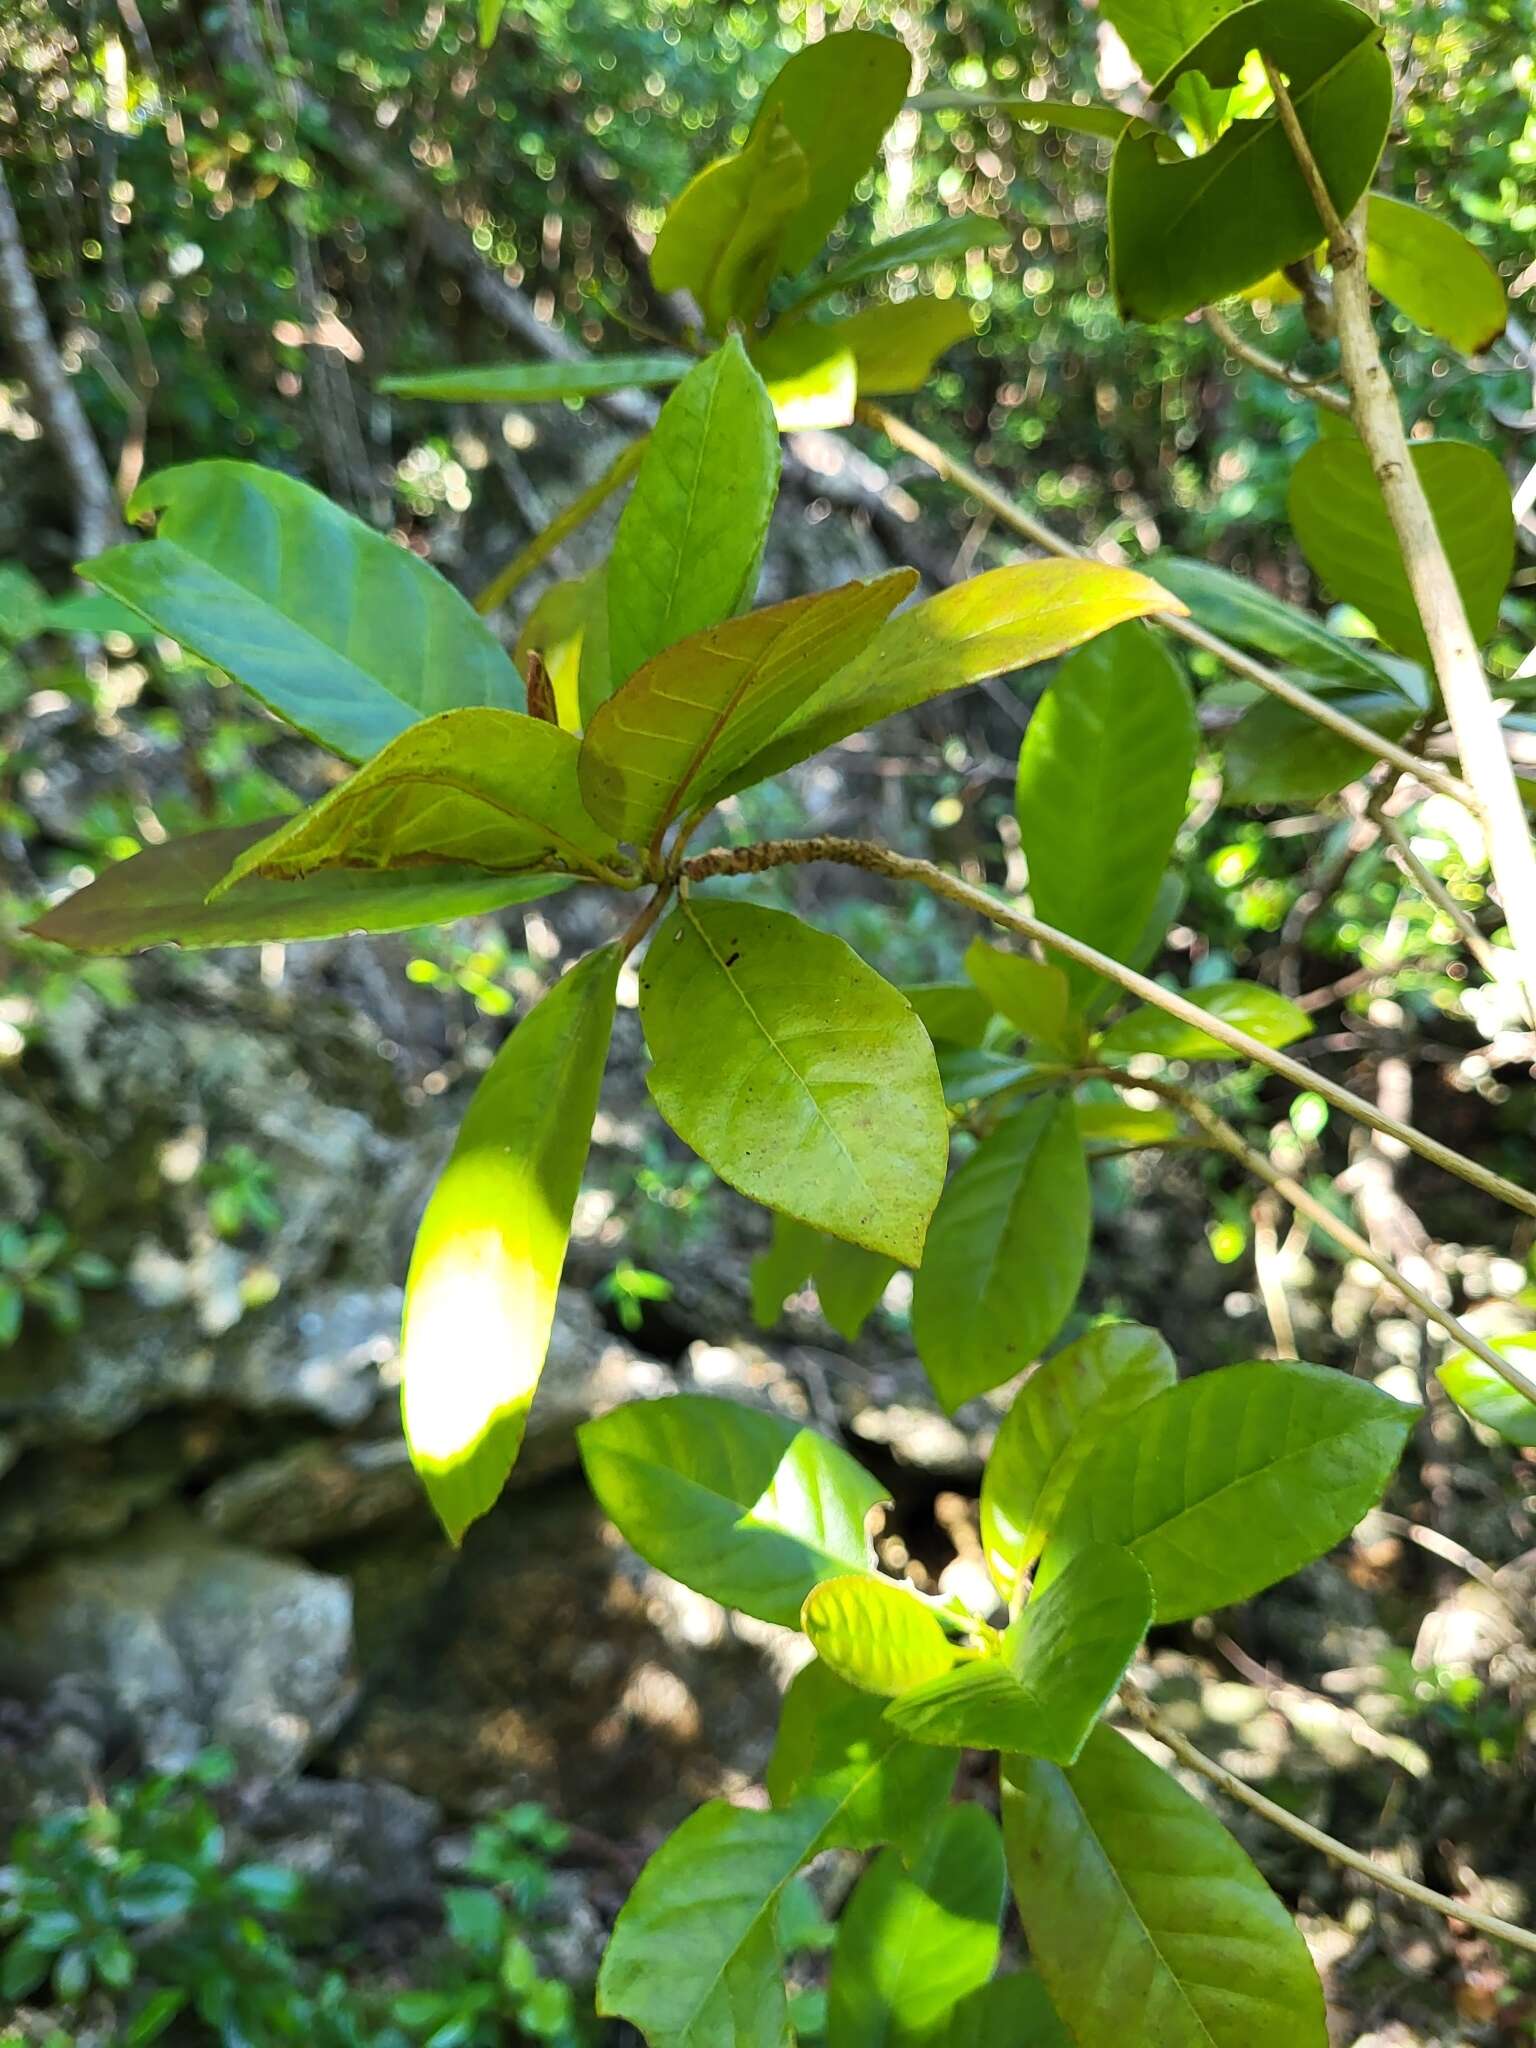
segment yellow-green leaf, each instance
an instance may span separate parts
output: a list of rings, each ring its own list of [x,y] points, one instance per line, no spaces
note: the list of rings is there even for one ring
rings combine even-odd
[[[1186,992],[1187,1001],[1267,1046],[1280,1049],[1306,1036],[1313,1027],[1307,1013],[1265,985],[1248,982],[1225,982]],[[1241,1056],[1214,1037],[1150,1004],[1132,1009],[1106,1032],[1100,1042],[1102,1051],[1126,1055],[1152,1052],[1168,1059],[1231,1059]]]
[[[804,152],[808,168],[808,186],[783,240],[782,266],[790,276],[810,263],[851,201],[859,180],[872,168],[885,132],[901,110],[913,68],[907,48],[893,37],[862,29],[828,34],[791,57],[770,84],[752,131],[753,140],[777,118],[782,120]]]
[[[683,379],[661,411],[618,525],[607,573],[610,669],[615,686],[671,644],[717,624],[743,608],[753,595],[779,479],[779,440],[770,399],[738,338],[734,336]]]
[[[937,1618],[914,1591],[885,1578],[860,1573],[822,1581],[806,1599],[800,1624],[820,1658],[837,1676],[860,1690],[890,1697],[950,1670],[955,1654]]]
[[[595,569],[579,577],[557,581],[542,594],[527,617],[516,643],[515,656],[520,669],[526,669],[528,655],[536,655],[542,660],[553,687],[559,724],[568,731],[579,733],[585,720],[580,686],[588,639],[596,634],[606,635],[606,585],[603,570]]]
[[[973,333],[975,315],[970,302],[958,297],[940,298],[923,295],[900,301],[881,300],[828,327],[839,346],[853,353],[860,396],[898,395],[922,390],[940,356]]]
[[[641,666],[595,713],[580,752],[580,782],[588,809],[619,838],[642,846],[651,842],[684,810],[732,787],[736,769],[772,740],[806,698],[859,654],[916,581],[915,572],[900,569],[869,583],[856,582],[747,614],[673,645]]]
[[[1070,1099],[1042,1099],[1027,1103],[984,1139],[951,1179],[935,1214],[923,1263],[915,1279],[912,1306],[913,1335],[919,1356],[941,1399],[950,1410],[1026,1367],[1053,1338],[1072,1309],[1085,1270],[1091,1223],[1086,1165]]]
[[[795,320],[778,322],[753,345],[752,356],[766,384],[781,432],[808,428],[836,429],[852,423],[858,394],[858,370],[853,351],[825,326],[815,322]]]
[[[274,817],[249,825],[187,835],[106,866],[97,878],[43,914],[28,929],[38,937],[89,955],[122,955],[169,943],[191,950],[333,937],[356,932],[392,932],[489,912],[566,887],[567,877],[494,875],[468,868],[424,867],[387,873],[330,871],[302,882],[271,882],[253,876],[208,900],[240,857],[281,829],[286,821]]]
[[[1437,1370],[1437,1376],[1449,1397],[1474,1421],[1496,1432],[1508,1442],[1526,1448],[1536,1447],[1536,1405],[1469,1351],[1459,1351],[1448,1358]],[[1529,1371],[1536,1363],[1536,1333],[1528,1332],[1490,1338],[1494,1351],[1513,1354]]]
[[[621,949],[612,944],[582,961],[517,1025],[481,1082],[418,1232],[407,1281],[402,1343],[402,1413],[411,1457],[443,1525],[454,1542],[494,1503],[516,1459],[548,1346],[572,1213],[588,1148],[611,1030]]]
[[[391,396],[458,403],[501,403],[509,406],[572,401],[613,391],[676,384],[692,367],[692,358],[674,353],[643,355],[594,357],[569,361],[504,362],[452,367],[380,378],[379,391]]]
[[[1309,565],[1332,594],[1364,611],[1385,643],[1422,661],[1429,651],[1395,535],[1366,449],[1351,436],[1322,439],[1310,447],[1292,472],[1288,495],[1289,518]],[[1492,635],[1514,566],[1515,530],[1509,487],[1500,461],[1488,448],[1449,440],[1414,443],[1410,452],[1467,609],[1474,636],[1481,642]]]
[[[759,1202],[872,1251],[915,1265],[944,1177],[949,1135],[932,1044],[911,1006],[842,942],[785,913],[749,905],[691,901],[668,920],[651,944],[641,975],[641,1016],[652,1059],[649,1088],[667,1122],[730,1184]]]
[[[1406,202],[1373,192],[1368,205],[1368,273],[1374,287],[1418,325],[1468,355],[1482,354],[1503,334],[1508,318],[1508,304],[1501,278],[1483,253],[1451,224]]]
[[[239,857],[219,893],[248,874],[292,880],[329,868],[390,869],[451,862],[499,873],[551,869],[606,876],[617,851],[612,836],[590,818],[582,804],[577,773],[579,742],[561,727],[510,711],[449,711],[410,728],[334,791]]]
[[[1003,1596],[1011,1602],[1021,1575],[1038,1559],[1071,1484],[1105,1429],[1177,1382],[1172,1351],[1154,1331],[1132,1323],[1100,1325],[1055,1354],[1024,1381],[1001,1425],[983,1477],[980,1508],[982,1543],[989,1571]]]
[[[774,741],[765,745],[714,796],[723,796],[771,776],[866,726],[958,688],[1063,654],[1126,620],[1185,610],[1180,601],[1135,571],[1084,561],[1055,561],[1012,565],[982,574],[894,615],[855,660],[815,692]]]
[[[660,290],[688,289],[699,303],[708,331],[723,335],[733,322],[750,323],[756,316],[776,272],[787,226],[809,191],[809,169],[804,151],[783,119],[772,116],[755,127],[744,151],[715,161],[695,177],[670,209],[651,255],[652,278]]]
[[[1065,1047],[1071,986],[1062,970],[1017,953],[1009,953],[979,938],[973,940],[965,956],[965,970],[995,1011],[1024,1035],[1052,1048]]]

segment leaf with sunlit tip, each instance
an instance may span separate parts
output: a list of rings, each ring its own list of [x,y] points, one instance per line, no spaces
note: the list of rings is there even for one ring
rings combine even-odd
[[[583,960],[518,1024],[481,1082],[420,1226],[408,1276],[402,1347],[402,1411],[409,1451],[435,1510],[454,1543],[495,1502],[517,1458],[548,1346],[572,1214],[584,1165],[613,1021],[620,949],[611,944]]]

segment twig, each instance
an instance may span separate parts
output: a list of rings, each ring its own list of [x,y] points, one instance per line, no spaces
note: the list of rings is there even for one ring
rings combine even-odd
[[[1424,1527],[1396,1514],[1379,1508],[1372,1510],[1370,1519],[1390,1533],[1401,1537],[1452,1565],[1493,1595],[1514,1619],[1523,1625],[1524,1617],[1520,1605],[1500,1580],[1498,1572],[1465,1546],[1433,1529]]]
[[[475,609],[483,615],[495,613],[524,582],[625,483],[638,466],[648,442],[649,434],[642,434],[626,446],[610,466],[536,535],[484,588],[475,599]]]
[[[1536,1400],[1536,1380],[1511,1359],[1500,1354],[1467,1325],[1415,1284],[1364,1236],[1333,1213],[1301,1183],[1277,1168],[1196,1093],[1175,1083],[1137,1075],[1133,1085],[1155,1093],[1187,1115],[1215,1144],[1357,1259],[1365,1261],[1397,1292],[1462,1346],[1472,1352],[1527,1399]]]
[[[1429,1161],[1526,1215],[1536,1216],[1536,1196],[1431,1137],[1398,1121],[1346,1088],[1076,938],[926,861],[898,854],[871,842],[826,835],[802,840],[767,841],[737,848],[722,848],[683,861],[679,872],[686,881],[765,872],[777,866],[833,862],[917,884],[1000,926],[1034,940],[1111,981],[1129,993],[1197,1029],[1304,1090],[1314,1092],[1354,1119],[1397,1140]]]
[[[1490,980],[1499,981],[1513,963],[1508,957],[1501,961],[1498,949],[1491,944],[1464,907],[1456,901],[1444,884],[1417,855],[1399,823],[1386,811],[1384,790],[1374,794],[1368,807],[1369,815],[1376,821],[1401,865],[1427,900],[1450,920]]]
[[[1154,623],[1220,660],[1225,666],[1374,757],[1386,761],[1481,815],[1476,797],[1465,783],[1398,745],[1186,617],[1162,613]],[[1066,559],[1093,559],[996,488],[986,478],[914,428],[874,403],[860,402],[857,416],[946,480],[962,488],[1011,529],[1047,553]]]
[[[1489,859],[1513,945],[1528,1017],[1536,1022],[1536,855],[1512,764],[1465,605],[1416,467],[1375,332],[1365,257],[1367,226],[1366,203],[1363,199],[1348,224],[1339,218],[1283,80],[1266,59],[1265,66],[1285,133],[1327,230],[1343,373],[1350,394],[1352,418],[1378,482],[1422,624],[1463,772],[1487,831]]]
[[[1283,386],[1295,396],[1308,400],[1336,413],[1347,416],[1350,410],[1349,398],[1333,387],[1315,382],[1280,359],[1245,339],[1217,308],[1209,306],[1203,309],[1203,320],[1227,352],[1253,369]]]
[[[1232,1798],[1315,1851],[1409,1901],[1527,1952],[1536,1953],[1535,1933],[1416,1882],[1320,1830],[1271,1799],[1196,1748],[1128,1681],[1119,1694],[1129,1714],[1145,1732],[1165,1746],[1178,1760]]]

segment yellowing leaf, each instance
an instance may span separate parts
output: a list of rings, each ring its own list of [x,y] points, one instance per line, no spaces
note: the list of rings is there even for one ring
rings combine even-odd
[[[567,731],[579,733],[584,722],[580,682],[586,644],[595,631],[606,635],[606,585],[602,569],[593,570],[582,576],[556,582],[541,595],[524,624],[514,650],[519,669],[526,670],[528,655],[535,654],[543,661],[553,687],[559,724]]]
[[[723,334],[734,321],[750,322],[758,312],[777,268],[786,226],[809,192],[807,158],[783,119],[770,117],[755,127],[745,151],[710,164],[690,183],[669,211],[651,255],[652,278],[660,291],[687,289],[695,296],[710,332]]]
[[[586,1156],[611,1029],[621,950],[614,944],[586,957],[516,1026],[478,1087],[450,1158],[422,1217],[407,1281],[402,1344],[402,1413],[411,1457],[443,1525],[454,1542],[492,1505],[516,1459],[548,1345],[572,1213]]]
[[[852,423],[858,392],[857,364],[852,350],[823,324],[806,321],[780,321],[754,344],[752,356],[766,383],[781,432],[809,428],[837,429]]]
[[[450,861],[501,873],[546,869],[605,875],[616,852],[612,837],[590,818],[582,805],[577,774],[579,742],[562,728],[519,713],[489,710],[448,712],[410,728],[333,792],[240,856],[218,893],[251,873],[278,879],[302,877],[327,868],[390,869]]]
[[[895,395],[919,391],[927,382],[938,357],[974,332],[974,313],[969,300],[920,296],[901,301],[880,301],[833,325],[840,345],[851,351],[855,360],[859,393],[863,396]]]
[[[821,1582],[806,1599],[800,1625],[823,1662],[840,1678],[860,1690],[886,1696],[896,1695],[948,1671],[956,1659],[940,1622],[915,1591],[871,1574],[854,1574]]]
[[[1123,621],[1162,612],[1183,613],[1182,603],[1138,572],[1085,561],[1054,561],[1013,565],[988,572],[912,606],[891,618],[854,661],[831,677],[784,726],[779,737],[765,744],[711,796],[715,799],[747,787],[823,750],[852,732],[962,686],[1060,655]]]
[[[752,612],[676,644],[644,663],[595,714],[580,752],[580,783],[587,805],[619,838],[643,845],[656,838],[685,809],[731,786],[735,770],[778,732],[800,704],[860,652],[917,580],[914,571],[898,570],[869,583],[856,583]]]

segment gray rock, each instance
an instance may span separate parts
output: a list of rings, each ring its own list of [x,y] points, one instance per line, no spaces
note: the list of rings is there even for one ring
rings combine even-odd
[[[395,1785],[341,1781],[302,1776],[251,1788],[239,1818],[261,1860],[278,1862],[339,1899],[356,1916],[411,1908],[435,1910],[439,1894],[434,1879],[434,1847],[442,1816],[435,1803]]]
[[[345,1582],[275,1558],[219,1542],[169,1511],[108,1548],[77,1550],[11,1578],[0,1595],[0,1665],[8,1689],[23,1697],[42,1697],[50,1685],[71,1675],[109,1702],[153,1768],[180,1765],[210,1742],[227,1745],[248,1771],[277,1774],[295,1769],[338,1725],[351,1701],[352,1597]]]

